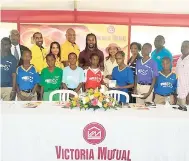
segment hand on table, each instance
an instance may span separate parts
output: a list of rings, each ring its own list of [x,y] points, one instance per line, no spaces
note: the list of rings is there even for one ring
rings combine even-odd
[[[10,101],[11,101],[15,100],[16,96],[16,92],[15,91],[11,91],[10,97]]]
[[[23,96],[19,91],[18,96],[22,101],[27,101],[27,97]]]

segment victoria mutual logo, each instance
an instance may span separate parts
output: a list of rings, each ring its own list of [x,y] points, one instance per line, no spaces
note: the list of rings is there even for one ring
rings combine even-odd
[[[106,135],[106,131],[104,127],[101,124],[94,122],[91,123],[85,126],[84,130],[83,131],[83,137],[87,143],[95,145],[100,143],[105,139]]]
[[[101,147],[93,146],[89,149],[84,147],[78,148],[71,147],[73,148],[62,147],[64,146],[57,145],[56,147],[55,145],[56,155],[56,159],[67,160],[90,160],[97,161],[95,160],[104,161],[112,160],[123,161],[131,161],[130,156],[130,151],[129,149],[125,150],[121,148],[122,149],[115,148],[111,149],[107,147]],[[90,144],[95,145],[100,143],[105,139],[106,135],[106,131],[104,127],[100,124],[96,122],[93,122],[86,125],[83,130],[83,137],[86,142]]]

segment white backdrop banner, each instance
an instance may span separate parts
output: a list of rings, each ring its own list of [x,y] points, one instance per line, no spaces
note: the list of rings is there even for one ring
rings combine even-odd
[[[16,104],[12,105],[4,103],[2,107],[2,161],[47,161],[80,160],[92,160],[96,161],[105,160],[143,161],[189,161],[189,112],[185,112],[171,109],[163,108],[151,109],[147,111],[142,110],[126,109],[103,111],[104,110],[92,111],[81,111],[76,109],[70,110],[57,107],[52,107],[50,103],[45,105],[45,104],[36,109],[30,109],[22,108],[20,104]]]

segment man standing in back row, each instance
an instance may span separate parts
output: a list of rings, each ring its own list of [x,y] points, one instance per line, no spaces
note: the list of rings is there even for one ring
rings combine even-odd
[[[171,61],[171,65],[173,60],[173,59],[172,55],[169,50],[167,50],[164,46],[165,42],[165,38],[161,35],[158,35],[155,39],[154,44],[156,49],[152,52],[151,57],[157,64],[158,66],[158,71],[162,71],[163,69],[162,64],[162,60],[166,57],[168,57]],[[172,69],[172,64],[171,67]]]
[[[91,66],[90,58],[93,53],[96,53],[99,57],[100,58],[99,61],[99,66],[101,70],[104,70],[104,55],[102,51],[98,49],[97,44],[97,40],[96,36],[92,33],[91,33],[86,36],[86,46],[84,50],[79,54],[79,66],[83,68],[84,69],[89,69],[87,68]]]
[[[43,46],[43,37],[41,33],[39,32],[37,32],[33,34],[33,39],[35,43],[35,45],[33,45],[31,49],[32,53],[32,57],[31,64],[33,64],[39,74],[41,74],[42,69],[46,67],[47,66],[46,59],[47,51]]]
[[[178,77],[178,85],[177,89],[178,97],[178,102],[180,105],[184,105],[188,104],[189,106],[189,41],[187,40],[182,43],[181,50],[182,55],[180,57],[177,62],[176,71],[176,73]]]
[[[66,32],[66,40],[62,46],[61,47],[61,61],[63,62],[64,66],[65,67],[69,65],[68,59],[68,55],[71,53],[75,53],[77,56],[77,58],[80,52],[79,46],[75,43],[76,39],[76,35],[75,31],[71,28],[69,28]]]
[[[28,48],[24,46],[19,44],[20,39],[20,35],[18,31],[19,30],[12,30],[10,31],[10,35],[9,37],[11,41],[11,52],[14,57],[15,55],[15,57],[17,60],[18,63],[20,59],[24,50],[29,50]]]

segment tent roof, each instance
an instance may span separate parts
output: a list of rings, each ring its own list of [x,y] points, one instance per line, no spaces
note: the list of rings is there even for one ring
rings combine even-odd
[[[116,12],[147,13],[161,13],[182,14],[189,14],[189,10],[188,8],[189,4],[189,0],[77,0],[76,5],[75,5],[78,11],[99,11],[112,12]],[[16,0],[18,1],[12,0],[1,0],[1,9],[18,10],[68,10],[73,11],[74,9],[74,0]]]

